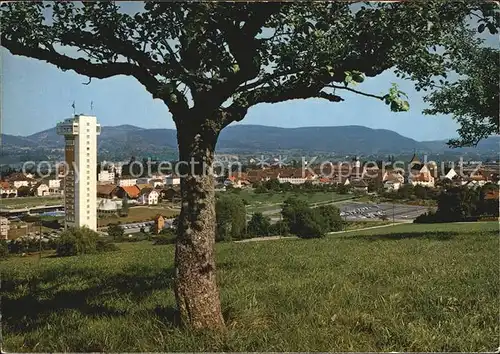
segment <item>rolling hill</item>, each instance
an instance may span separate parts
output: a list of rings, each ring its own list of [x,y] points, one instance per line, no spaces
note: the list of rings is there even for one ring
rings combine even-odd
[[[217,152],[246,153],[257,154],[290,150],[308,152],[320,152],[336,154],[357,154],[362,155],[385,154],[405,154],[415,152],[428,153],[481,151],[492,152],[498,151],[500,137],[489,138],[481,142],[477,148],[451,149],[447,147],[446,141],[434,141],[420,142],[403,136],[393,131],[382,129],[373,129],[361,126],[311,127],[289,128],[236,124],[228,127],[221,132],[217,146]],[[146,129],[128,125],[102,127],[102,134],[98,137],[99,153],[112,155],[123,153],[127,155],[150,156],[166,152],[175,153],[177,146],[176,129]],[[2,156],[17,154],[22,151],[58,152],[63,146],[63,138],[56,134],[56,130],[53,128],[27,136],[2,135]]]

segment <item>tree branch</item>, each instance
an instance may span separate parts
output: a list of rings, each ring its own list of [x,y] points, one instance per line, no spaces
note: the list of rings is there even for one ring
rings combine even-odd
[[[382,100],[385,98],[382,96],[376,95],[362,92],[348,87],[335,85],[330,84],[325,86],[326,87],[337,89],[340,89],[348,91],[361,95],[368,97],[376,98],[377,99]]]
[[[9,39],[2,32],[1,39],[2,45],[14,55],[20,55],[37,59],[42,60],[55,65],[63,70],[72,70],[82,75],[102,79],[120,75],[126,75],[135,77],[152,94],[153,98],[158,98],[164,100],[173,114],[177,111],[186,109],[184,104],[185,100],[177,100],[177,102],[172,101],[169,97],[163,97],[161,90],[161,83],[151,74],[144,68],[134,64],[122,62],[96,64],[82,58],[75,59],[59,53],[55,51],[53,47],[48,46],[49,49],[43,49],[39,47],[29,47]]]

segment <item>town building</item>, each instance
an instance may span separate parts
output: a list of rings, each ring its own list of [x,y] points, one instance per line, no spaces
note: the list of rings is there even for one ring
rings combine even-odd
[[[136,185],[137,181],[137,179],[135,178],[119,178],[117,181],[117,185],[121,187],[128,187]]]
[[[138,198],[140,194],[140,190],[138,186],[134,185],[132,186],[121,186],[116,189],[115,195],[120,198],[136,199]]]
[[[157,205],[159,200],[159,197],[160,193],[156,190],[152,188],[144,188],[140,193],[138,200],[138,203],[144,205]]]
[[[39,182],[33,188],[33,194],[40,197],[43,196],[47,196],[50,194],[49,191],[49,187],[47,184]]]
[[[180,177],[175,175],[165,176],[165,185],[170,186],[176,185],[180,185]]]
[[[99,182],[108,183],[112,183],[116,180],[115,179],[116,176],[114,171],[110,171],[105,169],[103,169],[98,173],[98,177],[97,178]]]
[[[60,188],[61,184],[61,180],[59,179],[49,179],[47,183],[49,188],[54,188],[52,189]]]
[[[7,238],[8,240],[8,233],[10,229],[10,221],[5,217],[1,217],[0,215],[0,239],[6,240]]]
[[[165,226],[165,217],[163,217],[163,216],[159,214],[155,216],[154,220],[155,224],[155,228],[154,229],[156,233],[157,234],[158,234],[162,231]]]
[[[96,189],[97,195],[98,198],[111,199],[112,199],[116,196],[117,186],[112,184],[106,184],[102,185],[97,185]]]
[[[10,198],[17,197],[17,189],[12,185],[8,182],[0,182],[0,197],[3,198]]]
[[[79,227],[85,226],[93,230],[97,230],[96,180],[97,170],[97,136],[101,131],[101,127],[95,116],[77,115],[57,124],[57,134],[61,135],[65,137],[65,160],[68,170],[64,179],[65,213],[65,226],[68,227],[72,226]]]

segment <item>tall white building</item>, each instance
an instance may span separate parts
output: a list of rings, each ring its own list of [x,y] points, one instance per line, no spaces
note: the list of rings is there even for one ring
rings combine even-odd
[[[65,226],[69,227],[73,226],[78,227],[86,226],[93,230],[97,230],[97,195],[96,187],[97,161],[97,135],[101,133],[101,128],[97,121],[95,116],[75,115],[74,118],[67,119],[62,122],[57,124],[57,134],[65,136],[65,160],[69,168],[66,174],[64,187],[65,203]]]

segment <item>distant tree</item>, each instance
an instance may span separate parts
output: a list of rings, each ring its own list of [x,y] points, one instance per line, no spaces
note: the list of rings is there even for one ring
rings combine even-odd
[[[437,216],[440,220],[449,222],[466,220],[468,217],[475,216],[478,208],[479,194],[477,190],[465,187],[457,187],[449,190],[447,192],[441,193],[438,199],[438,203]]]
[[[93,253],[97,252],[97,242],[100,236],[94,231],[85,227],[80,228],[70,228],[62,232],[59,238],[56,250],[56,254],[59,256],[71,256],[76,255]]]
[[[324,237],[327,231],[328,227],[328,223],[320,212],[314,208],[315,209],[310,208],[301,210],[296,214],[295,230],[295,234],[299,237],[304,238],[317,238]]]
[[[324,219],[328,231],[338,231],[342,230],[343,223],[341,218],[339,209],[333,205],[327,205],[316,208],[318,213],[319,212]]]
[[[420,185],[416,185],[413,189],[413,192],[415,196],[419,199],[428,199],[429,195],[428,196],[429,188]]]
[[[122,240],[124,236],[124,228],[117,224],[110,224],[108,227],[108,235],[114,239],[112,240]]]
[[[22,186],[17,189],[17,193],[18,197],[22,197],[31,196],[33,195],[32,190],[30,187],[26,186]]]
[[[129,208],[128,202],[128,198],[126,194],[125,195],[122,200],[122,206],[120,211],[120,215],[123,216],[128,216]]]
[[[281,189],[281,185],[277,178],[272,178],[270,179],[264,183],[265,188],[269,191],[280,191]]]
[[[279,220],[281,221],[278,221],[274,224],[271,225],[270,232],[271,235],[279,235],[286,236],[290,234],[290,228],[287,222],[283,220]]]
[[[6,240],[0,240],[0,260],[6,259],[8,257],[9,251],[8,245]]]
[[[234,196],[223,196],[216,201],[216,216],[217,234],[216,241],[227,241],[244,238],[246,222],[246,214],[245,207],[241,198]]]
[[[248,223],[247,230],[248,234],[254,236],[267,236],[270,234],[271,224],[270,218],[265,216],[261,212],[257,212],[253,214],[251,219]]]

